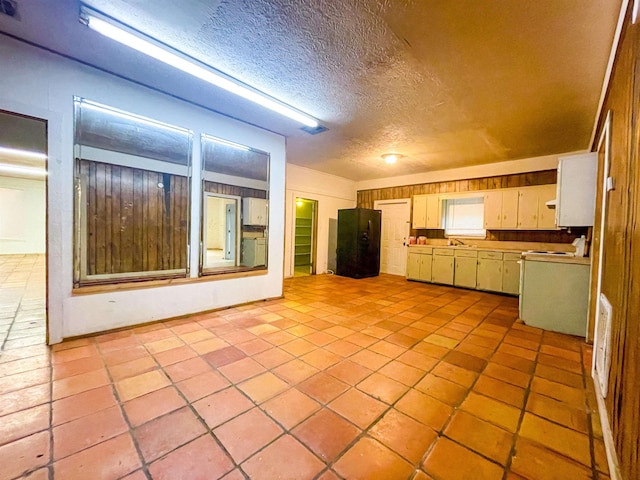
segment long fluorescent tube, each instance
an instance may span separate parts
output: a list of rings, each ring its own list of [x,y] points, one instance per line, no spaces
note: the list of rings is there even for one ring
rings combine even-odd
[[[196,64],[193,59],[189,59],[183,54],[175,50],[171,51],[165,46],[161,46],[149,38],[143,38],[139,33],[135,34],[118,25],[112,20],[105,17],[83,5],[81,9],[81,20],[92,29],[116,41],[191,75],[283,115],[312,128],[318,127],[319,123],[316,119],[240,82],[210,68]]]
[[[135,114],[121,111],[114,108],[103,105],[96,102],[90,101],[83,98],[75,97],[75,99],[82,107],[109,114],[123,119],[129,121],[133,119],[140,123],[157,128],[163,128],[172,132],[177,132],[183,134],[188,134],[191,132],[186,129],[143,117]]]
[[[40,160],[46,160],[47,156],[45,153],[5,147],[0,146],[0,155],[8,155],[18,157],[22,157],[35,159]]]
[[[37,176],[46,176],[47,172],[45,169],[39,168],[24,167],[15,165],[5,164],[0,163],[0,172],[9,173],[14,173],[30,175]]]
[[[203,134],[203,136],[205,139],[218,144],[234,148],[245,151],[249,151],[250,147],[226,140],[211,136]]]

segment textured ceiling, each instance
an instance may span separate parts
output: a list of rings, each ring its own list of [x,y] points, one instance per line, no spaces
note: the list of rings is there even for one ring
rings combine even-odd
[[[341,0],[181,0],[87,0],[87,4],[163,42],[317,117],[330,130],[315,137],[301,131],[298,125],[170,69],[103,38],[77,23],[78,5],[74,0],[20,0],[20,21],[0,17],[0,30],[215,110],[287,136],[287,161],[356,180],[407,174],[588,149],[621,0]],[[396,165],[385,165],[379,155],[393,151],[406,155]]]

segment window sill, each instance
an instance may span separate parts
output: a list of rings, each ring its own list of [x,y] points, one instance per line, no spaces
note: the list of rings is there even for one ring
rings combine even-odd
[[[175,285],[183,285],[240,278],[259,276],[268,274],[268,269],[253,270],[233,272],[227,273],[211,274],[195,278],[183,278],[159,279],[144,281],[118,283],[116,284],[105,284],[77,287],[72,289],[72,295],[84,295],[106,293],[112,292],[136,290],[161,287]]]

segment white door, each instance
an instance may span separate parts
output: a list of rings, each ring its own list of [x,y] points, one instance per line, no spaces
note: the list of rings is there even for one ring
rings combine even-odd
[[[409,234],[410,224],[410,199],[395,199],[397,200],[375,201],[374,208],[382,211],[381,230],[381,247],[380,270],[383,273],[405,276],[406,272],[406,245]]]
[[[233,203],[228,203],[226,206],[226,221],[225,250],[225,254],[224,258],[227,260],[235,260],[236,238],[236,203],[234,200]]]

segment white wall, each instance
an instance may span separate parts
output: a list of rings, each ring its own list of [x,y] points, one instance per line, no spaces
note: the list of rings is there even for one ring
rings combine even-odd
[[[329,225],[330,219],[337,219],[337,213],[338,209],[352,208],[356,206],[356,197],[355,182],[336,176],[327,174],[291,164],[287,164],[286,194],[285,237],[285,277],[293,276],[294,255],[295,215],[295,202],[298,197],[318,201],[317,222],[317,245],[316,274],[326,273],[329,243]]]
[[[45,252],[46,230],[46,203],[45,199],[46,185],[44,180],[0,176],[0,254],[41,254]]]
[[[0,37],[0,55],[3,73],[0,77],[0,108],[48,120],[49,177],[48,190],[49,215],[48,220],[48,308],[51,344],[64,338],[281,295],[283,278],[285,141],[283,137],[205,110],[6,37]],[[194,134],[194,148],[193,183],[199,185],[200,133],[207,133],[271,153],[269,269],[267,274],[229,280],[203,281],[180,285],[93,294],[74,295],[72,291],[73,265],[73,95],[80,96],[127,111],[193,130]],[[192,199],[195,207],[191,221],[191,276],[197,276],[199,234],[200,202],[198,188],[193,188]]]

